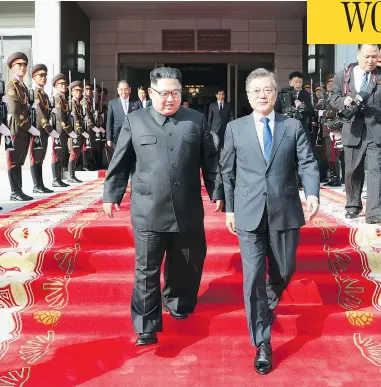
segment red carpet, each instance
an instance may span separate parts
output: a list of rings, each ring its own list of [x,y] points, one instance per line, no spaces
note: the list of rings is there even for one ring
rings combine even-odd
[[[197,310],[187,320],[177,321],[164,314],[164,332],[159,335],[159,346],[136,349],[130,317],[130,300],[133,278],[134,256],[133,241],[129,223],[129,198],[125,197],[120,211],[112,221],[102,214],[101,199],[103,181],[99,180],[29,205],[0,217],[0,386],[44,387],[89,386],[100,387],[139,386],[150,387],[186,386],[210,387],[289,386],[297,383],[301,386],[381,386],[381,354],[381,228],[363,224],[363,219],[351,223],[343,217],[344,194],[322,189],[322,214],[302,229],[301,243],[298,251],[297,272],[281,302],[273,328],[273,373],[260,377],[252,370],[255,352],[250,343],[243,305],[241,264],[237,240],[224,227],[224,214],[213,213],[213,206],[205,196],[208,253]]]

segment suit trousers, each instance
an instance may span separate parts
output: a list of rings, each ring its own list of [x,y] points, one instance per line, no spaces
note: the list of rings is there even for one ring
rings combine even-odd
[[[296,263],[296,252],[300,237],[300,229],[296,228],[278,231],[269,229],[267,208],[265,207],[261,221],[256,230],[249,231],[237,229],[243,267],[243,286],[246,315],[251,341],[253,346],[257,347],[262,343],[269,344],[271,338],[270,311],[274,310],[278,304],[283,292],[288,285],[295,271]],[[268,263],[268,278],[266,281],[266,255]]]
[[[162,301],[166,303],[170,309],[175,311],[192,312],[197,304],[197,296],[199,289],[206,252],[206,241],[203,224],[200,228],[180,233],[147,231],[134,229],[135,249],[136,256],[134,286],[131,307],[133,325],[136,333],[155,332],[162,332]],[[166,253],[164,272],[164,287],[161,295],[160,282],[160,270],[164,257]]]
[[[365,179],[365,165],[363,164],[367,155],[367,190],[366,217],[377,216],[381,215],[381,152],[381,147],[375,144],[367,132],[366,127],[364,127],[361,140],[359,145],[355,147],[344,146],[345,172],[345,182],[347,203],[345,207],[347,211],[362,210],[363,207],[361,197],[362,192]]]

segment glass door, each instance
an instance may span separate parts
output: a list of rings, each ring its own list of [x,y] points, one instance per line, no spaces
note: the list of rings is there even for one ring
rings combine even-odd
[[[228,63],[227,76],[227,101],[231,103],[233,111],[233,114],[234,118],[237,118],[238,94],[237,96],[238,89],[237,85],[238,77],[238,65],[234,63]]]

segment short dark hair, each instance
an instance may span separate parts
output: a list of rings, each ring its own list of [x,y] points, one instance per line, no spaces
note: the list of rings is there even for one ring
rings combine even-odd
[[[303,79],[303,75],[302,73],[298,71],[293,71],[295,72],[291,72],[289,75],[289,80],[293,80],[291,79],[298,77],[296,78],[300,78]]]
[[[144,86],[140,86],[136,89],[139,91],[141,90],[146,91],[146,88]]]
[[[158,80],[161,79],[175,79],[182,83],[182,76],[180,70],[176,68],[166,67],[159,67],[161,68],[156,68],[151,71],[150,74],[150,80],[152,84],[157,84]]]
[[[221,87],[217,89],[216,94],[218,94],[220,92],[224,92],[225,94],[225,92],[224,88]]]
[[[126,80],[121,80],[117,83],[117,87],[118,89],[121,83],[126,83],[130,88],[130,85],[128,81]]]
[[[378,49],[380,49],[380,44],[358,44],[358,50],[361,50],[362,46],[364,45],[377,46]]]

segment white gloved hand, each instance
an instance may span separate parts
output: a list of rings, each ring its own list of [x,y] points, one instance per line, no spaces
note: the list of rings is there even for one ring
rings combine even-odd
[[[89,138],[89,134],[87,132],[83,132],[82,135],[84,138],[88,139]]]
[[[27,131],[34,136],[40,136],[40,132],[33,126],[31,126],[31,128]]]
[[[100,131],[101,133],[105,133],[105,129],[102,127],[101,126]]]
[[[49,135],[54,138],[59,138],[59,135],[57,131],[56,130],[52,130],[52,131]]]
[[[3,124],[1,124],[0,127],[0,133],[5,136],[10,136],[11,134],[9,129]]]
[[[73,130],[69,135],[71,138],[76,139],[78,136]]]
[[[92,129],[95,133],[99,133],[100,131],[101,130],[97,127],[95,125]]]

